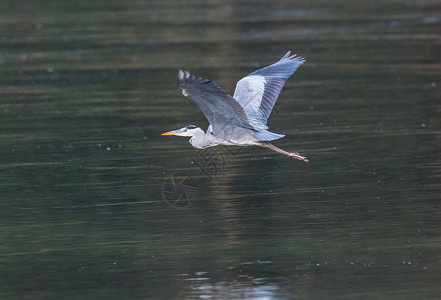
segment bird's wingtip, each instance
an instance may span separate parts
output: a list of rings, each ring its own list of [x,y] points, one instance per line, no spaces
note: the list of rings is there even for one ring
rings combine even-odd
[[[184,76],[184,71],[181,69],[179,69],[178,74],[178,80],[181,80]]]
[[[191,75],[188,71],[184,71],[181,69],[179,69],[178,74],[178,80],[180,81],[191,76]]]
[[[307,60],[302,57],[296,54],[291,55],[291,51],[289,51],[278,61],[294,61],[303,63]]]

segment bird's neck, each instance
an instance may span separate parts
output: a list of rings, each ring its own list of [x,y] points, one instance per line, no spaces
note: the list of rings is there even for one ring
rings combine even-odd
[[[210,146],[211,142],[210,144],[209,134],[208,136],[201,128],[197,128],[194,133],[194,134],[189,141],[191,145],[195,148],[202,149]]]

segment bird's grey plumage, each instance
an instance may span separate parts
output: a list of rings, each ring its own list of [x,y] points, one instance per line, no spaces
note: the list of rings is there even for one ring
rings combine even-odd
[[[228,94],[212,81],[189,73],[185,71],[179,70],[178,75],[178,82],[183,94],[197,104],[208,120],[210,124],[206,133],[200,128],[193,125],[186,126],[180,129],[163,133],[165,135],[191,136],[190,143],[197,148],[203,148],[215,146],[220,144],[244,146],[255,145],[267,148],[282,154],[308,162],[307,158],[295,153],[285,151],[267,142],[284,136],[267,130],[267,120],[285,82],[305,60],[295,55],[290,56],[289,50],[284,57],[274,64],[251,73],[238,82],[233,97]]]
[[[178,75],[178,82],[183,94],[187,97],[194,101],[204,114],[210,123],[213,134],[228,141],[232,138],[228,134],[232,129],[238,127],[250,130],[255,130],[250,124],[247,116],[242,106],[232,97],[228,94],[214,82],[198,76],[193,75],[185,71],[179,70]]]
[[[299,66],[305,62],[304,59],[295,55],[290,56],[290,50],[279,61],[271,65],[258,70],[251,73],[242,79],[237,83],[233,98],[237,100],[244,109],[246,113],[251,125],[257,129],[267,129],[267,120],[282,89],[286,81],[296,70]]]

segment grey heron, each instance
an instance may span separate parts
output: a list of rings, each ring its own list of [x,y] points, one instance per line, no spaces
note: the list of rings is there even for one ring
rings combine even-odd
[[[251,73],[237,82],[236,88],[232,97],[213,81],[191,74],[186,71],[178,70],[178,82],[183,94],[194,102],[204,114],[210,123],[206,132],[194,125],[189,125],[182,128],[161,134],[191,137],[189,141],[193,147],[201,149],[218,145],[239,146],[260,146],[293,158],[307,162],[307,158],[297,153],[285,151],[273,145],[269,141],[280,139],[285,135],[268,131],[267,120],[284,85],[287,80],[305,60],[297,55],[291,55],[289,50],[280,60],[273,64]]]

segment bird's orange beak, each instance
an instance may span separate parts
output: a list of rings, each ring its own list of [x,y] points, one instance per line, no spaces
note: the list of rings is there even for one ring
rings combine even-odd
[[[171,131],[160,134],[163,136],[172,135],[176,135],[177,134],[177,130],[173,130],[175,131]]]

